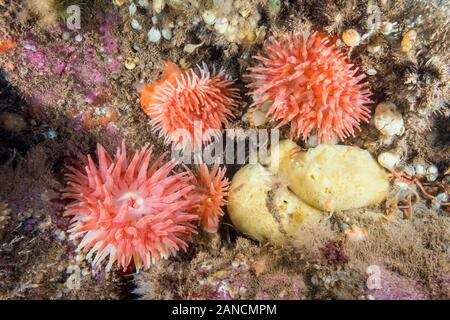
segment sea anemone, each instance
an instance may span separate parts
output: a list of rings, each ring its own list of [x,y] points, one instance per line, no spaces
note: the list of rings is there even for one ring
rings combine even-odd
[[[220,220],[224,213],[221,207],[226,204],[225,198],[229,189],[229,182],[225,175],[226,169],[220,168],[218,164],[215,164],[209,172],[207,165],[205,163],[198,165],[195,172],[188,171],[192,179],[191,183],[195,186],[190,197],[196,204],[191,212],[199,217],[199,221],[204,230],[212,233],[217,232]]]
[[[183,71],[173,63],[166,61],[166,68],[161,79],[145,86],[141,94],[141,105],[144,111],[151,119],[154,130],[164,137],[166,143],[172,143],[177,145],[194,147],[211,142],[212,137],[220,135],[223,127],[228,124],[238,103],[239,98],[237,88],[232,88],[233,82],[225,74],[223,70],[217,73],[210,72],[206,64],[198,67],[199,75],[192,69]]]
[[[278,127],[291,123],[291,138],[298,138],[302,136],[305,141],[315,129],[319,141],[330,141],[337,136],[342,140],[350,136],[354,136],[354,128],[360,129],[359,122],[363,121],[368,122],[370,111],[365,105],[370,103],[370,92],[361,81],[366,75],[356,75],[358,69],[349,64],[343,54],[332,42],[327,36],[316,33],[305,33],[299,36],[291,35],[281,42],[276,41],[267,47],[267,56],[255,56],[254,58],[261,62],[261,66],[252,67],[248,69],[251,73],[246,76],[253,80],[248,86],[254,90],[250,92],[254,100],[253,106],[262,107],[268,104],[272,104],[266,114],[279,122]]]
[[[172,161],[163,164],[164,154],[151,164],[152,148],[146,144],[129,162],[124,141],[122,147],[117,149],[116,155],[113,160],[101,145],[97,146],[98,167],[89,155],[86,164],[81,170],[70,167],[67,175],[68,185],[63,197],[77,200],[66,208],[65,215],[72,216],[70,231],[71,239],[82,238],[77,249],[88,253],[87,260],[94,254],[93,265],[98,267],[109,255],[109,261],[106,268],[108,272],[117,259],[118,266],[126,270],[132,259],[138,271],[142,266],[147,269],[160,258],[167,258],[171,255],[175,255],[180,248],[186,250],[192,234],[196,232],[193,222],[199,218],[188,211],[194,204],[185,197],[193,190],[188,172],[170,175],[176,164]]]

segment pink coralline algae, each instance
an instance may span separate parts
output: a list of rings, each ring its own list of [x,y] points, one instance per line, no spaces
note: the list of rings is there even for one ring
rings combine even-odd
[[[428,300],[429,297],[425,289],[413,280],[404,277],[389,270],[382,266],[378,266],[379,270],[380,280],[378,287],[369,289],[367,293],[370,299],[379,300]],[[378,275],[372,275],[373,277]]]
[[[255,299],[259,299],[268,300],[272,299],[293,300],[297,300],[304,299],[306,291],[306,286],[303,279],[300,275],[294,275],[286,274],[282,272],[277,272],[273,274],[266,274],[262,276],[259,282],[261,286],[256,294]]]
[[[27,67],[18,75],[24,83],[29,84],[20,87],[35,105],[52,106],[65,97],[63,92],[67,92],[67,87],[57,86],[62,81],[73,83],[75,91],[85,96],[88,103],[95,101],[102,92],[110,89],[108,76],[119,71],[121,58],[120,47],[114,36],[117,28],[115,15],[99,15],[98,20],[99,25],[98,36],[100,46],[93,46],[87,43],[70,40],[56,39],[49,44],[44,44],[38,41],[38,36],[32,31],[25,34],[22,39],[18,39],[19,47],[17,51],[17,57],[12,62],[17,66],[26,65]],[[39,79],[40,83],[36,83],[33,79]],[[76,36],[72,31],[71,36]]]
[[[67,65],[65,61],[75,50],[75,48],[61,44],[53,44],[49,46],[41,46],[36,40],[26,40],[21,53],[25,56],[25,62],[33,69],[42,75],[53,76],[61,76],[64,72]]]

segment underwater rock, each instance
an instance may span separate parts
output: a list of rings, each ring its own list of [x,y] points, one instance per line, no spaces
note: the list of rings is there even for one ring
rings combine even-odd
[[[346,29],[342,35],[342,40],[347,46],[351,47],[355,47],[359,45],[361,40],[361,37],[357,30],[351,29]]]

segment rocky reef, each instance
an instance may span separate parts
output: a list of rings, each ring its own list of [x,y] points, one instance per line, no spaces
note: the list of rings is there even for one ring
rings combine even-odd
[[[450,295],[450,193],[449,32],[450,7],[444,1],[382,0],[323,1],[309,0],[101,0],[87,1],[65,0],[0,0],[0,237],[0,299],[449,299]],[[186,157],[175,156],[190,150]]]

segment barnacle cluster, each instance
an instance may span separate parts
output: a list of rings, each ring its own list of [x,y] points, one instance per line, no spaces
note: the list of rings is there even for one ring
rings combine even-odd
[[[210,8],[202,12],[202,17],[205,24],[219,35],[224,35],[229,42],[244,44],[252,44],[259,41],[264,38],[266,32],[264,27],[259,25],[259,21],[261,17],[258,11],[253,7],[249,1],[237,0],[214,0]]]

